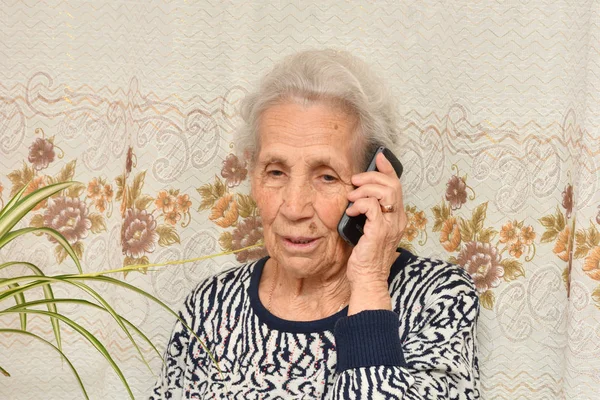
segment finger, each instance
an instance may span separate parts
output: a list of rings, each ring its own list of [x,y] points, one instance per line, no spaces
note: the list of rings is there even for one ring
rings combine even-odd
[[[361,198],[370,197],[378,199],[383,204],[395,204],[398,196],[396,195],[397,189],[386,186],[375,184],[365,184],[352,191],[348,193],[348,200],[353,202]]]
[[[353,185],[358,186],[370,183],[378,184],[386,186],[397,186],[400,181],[395,174],[391,176],[378,171],[371,171],[367,172],[363,172],[352,176],[351,181]]]
[[[374,198],[361,198],[354,203],[346,210],[346,214],[350,216],[356,216],[362,214],[366,215],[367,219],[372,221],[378,218],[382,215],[379,201]]]
[[[383,153],[379,153],[376,158],[376,166],[378,171],[388,176],[398,179],[398,177],[391,163],[385,156]]]

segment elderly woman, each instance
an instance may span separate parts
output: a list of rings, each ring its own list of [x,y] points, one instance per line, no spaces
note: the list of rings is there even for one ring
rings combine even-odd
[[[377,171],[363,172],[373,150],[380,146],[393,147],[396,138],[395,109],[383,83],[375,77],[364,63],[343,51],[305,51],[286,58],[263,78],[256,92],[248,95],[242,104],[241,113],[245,124],[237,146],[251,155],[251,190],[261,215],[268,257],[221,273],[201,283],[187,298],[181,316],[202,340],[202,345],[179,321],[176,325],[166,352],[166,362],[152,398],[228,399],[474,399],[479,397],[475,329],[479,306],[473,283],[464,270],[441,261],[419,257],[397,247],[406,224],[400,180],[388,160],[380,153],[376,159]],[[344,212],[351,216],[366,215],[364,233],[354,248],[338,235],[337,225]],[[203,343],[218,362],[218,369]]]

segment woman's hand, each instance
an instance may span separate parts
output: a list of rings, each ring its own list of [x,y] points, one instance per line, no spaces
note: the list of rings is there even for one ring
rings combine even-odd
[[[397,257],[396,249],[407,223],[407,219],[403,203],[401,184],[390,162],[380,152],[375,160],[378,171],[365,172],[352,176],[352,182],[357,188],[348,194],[348,199],[355,203],[345,211],[350,216],[365,214],[367,218],[364,228],[364,234],[354,248],[348,261],[346,274],[351,286],[351,293],[348,316],[364,310],[379,309],[391,309],[391,302],[387,282],[391,266]],[[393,212],[382,212],[382,206],[393,206]]]

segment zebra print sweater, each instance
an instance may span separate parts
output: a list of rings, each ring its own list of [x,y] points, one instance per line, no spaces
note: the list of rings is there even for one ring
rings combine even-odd
[[[447,399],[479,399],[479,373],[476,353],[475,332],[479,308],[478,298],[471,279],[463,269],[445,262],[418,257],[403,250],[391,269],[389,284],[394,311],[377,310],[366,311],[347,317],[347,308],[327,318],[308,322],[282,320],[270,313],[259,300],[258,286],[266,258],[221,273],[204,281],[187,297],[180,315],[202,341],[202,345],[178,320],[165,353],[165,364],[150,399]]]

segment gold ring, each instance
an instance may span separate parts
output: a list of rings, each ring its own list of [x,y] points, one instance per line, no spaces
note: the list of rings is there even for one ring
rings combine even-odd
[[[395,211],[395,206],[393,205],[381,205],[381,212],[384,213],[390,213]]]

